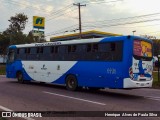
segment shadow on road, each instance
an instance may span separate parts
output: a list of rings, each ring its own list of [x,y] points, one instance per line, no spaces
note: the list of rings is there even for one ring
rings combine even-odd
[[[133,99],[131,100],[135,99],[133,100],[138,99],[144,99],[144,97],[143,96],[130,94],[132,91],[133,90],[127,90],[123,89],[125,90],[120,89],[120,91],[125,91],[125,93],[119,92],[118,93],[118,89],[105,89],[95,90],[91,90],[84,88],[80,88],[76,91],[69,91],[65,89],[67,88],[63,85],[60,85],[50,84],[42,82],[26,82],[23,84],[19,83],[16,81],[10,81],[7,83],[14,84],[22,84],[20,85],[25,86],[27,85],[35,87],[35,86],[40,87],[46,88],[50,88],[58,90],[63,91],[64,94],[74,93],[74,95],[78,93],[79,94],[87,94],[99,96],[104,96],[105,98],[105,96],[117,99]],[[52,91],[53,93],[53,90]]]

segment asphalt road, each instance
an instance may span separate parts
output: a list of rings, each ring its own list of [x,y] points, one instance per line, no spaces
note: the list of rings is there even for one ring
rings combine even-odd
[[[0,76],[0,110],[3,111],[63,111],[61,112],[67,111],[98,111],[112,111],[112,112],[117,111],[160,111],[160,90],[156,89],[148,89],[148,88],[128,90],[108,89],[97,91],[81,90],[74,92],[66,90],[64,86],[52,85],[45,84],[33,83],[22,84],[18,83],[16,79],[9,79],[4,76]],[[7,118],[10,120],[22,120],[26,119],[31,120],[37,120],[41,119],[46,120],[82,120],[86,119],[89,120],[101,120],[115,119],[115,117],[107,117],[62,117],[28,118]],[[124,120],[125,119],[135,119],[156,120],[160,118],[154,117],[117,117],[116,119]],[[83,114],[91,114],[87,112]],[[93,115],[97,114],[94,112]]]

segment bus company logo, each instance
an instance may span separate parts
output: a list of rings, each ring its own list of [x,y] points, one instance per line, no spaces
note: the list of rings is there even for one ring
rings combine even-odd
[[[47,70],[46,66],[45,68],[45,63],[41,69],[42,70]]]
[[[61,42],[55,42],[51,43],[38,43],[34,45],[38,47],[48,46],[61,45]]]
[[[11,117],[11,112],[2,112],[2,117]]]

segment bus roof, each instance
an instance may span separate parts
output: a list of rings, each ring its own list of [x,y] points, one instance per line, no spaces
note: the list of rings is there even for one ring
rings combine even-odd
[[[149,39],[144,38],[137,36],[113,36],[111,37],[100,38],[84,39],[78,39],[74,40],[60,41],[50,42],[38,43],[24,44],[16,45],[12,45],[8,47],[11,48],[15,48],[30,47],[36,47],[40,46],[38,47],[47,46],[53,46],[58,45],[73,44],[78,44],[82,43],[80,44],[86,43],[97,42],[112,41],[125,40],[127,38],[129,39],[134,38],[141,39],[151,42]]]

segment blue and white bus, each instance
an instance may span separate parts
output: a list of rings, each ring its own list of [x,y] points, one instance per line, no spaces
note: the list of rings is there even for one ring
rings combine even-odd
[[[152,60],[153,52],[152,45],[152,41],[147,39],[136,36],[119,36],[115,37],[111,37],[101,38],[74,40],[64,41],[60,41],[41,43],[26,44],[18,45],[13,45],[9,46],[8,58],[7,62],[6,73],[7,78],[17,78],[18,82],[22,83],[25,81],[35,81],[49,83],[65,85],[68,90],[75,90],[79,87],[96,88],[116,88],[120,89],[127,88],[131,88],[152,87],[153,78],[152,75],[153,65]]]

